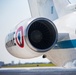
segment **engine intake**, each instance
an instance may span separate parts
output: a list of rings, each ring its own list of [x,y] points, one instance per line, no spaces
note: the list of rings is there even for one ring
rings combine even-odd
[[[58,36],[57,30],[53,22],[48,19],[44,18],[35,18],[37,19],[32,20],[29,24],[27,28],[27,37],[28,39],[27,43],[30,48],[36,51],[40,52],[44,52],[49,50],[53,47],[54,47],[57,40],[57,36]]]

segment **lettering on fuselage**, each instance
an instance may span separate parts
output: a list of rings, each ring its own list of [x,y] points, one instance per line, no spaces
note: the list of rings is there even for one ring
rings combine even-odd
[[[21,27],[23,26],[19,27],[16,33],[16,43],[17,43],[19,47],[23,48],[24,46],[24,42],[23,31],[23,27]]]

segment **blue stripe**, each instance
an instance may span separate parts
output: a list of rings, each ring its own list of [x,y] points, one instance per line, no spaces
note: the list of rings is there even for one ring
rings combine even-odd
[[[62,41],[57,43],[59,48],[65,48],[63,49],[68,48],[76,48],[76,39],[72,39],[74,40],[70,40]]]

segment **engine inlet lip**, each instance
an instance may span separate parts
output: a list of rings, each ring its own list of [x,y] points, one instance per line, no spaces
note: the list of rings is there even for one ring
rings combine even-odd
[[[29,47],[31,49],[37,52],[44,52],[48,51],[52,49],[56,43],[58,38],[58,32],[56,27],[52,21],[46,18],[40,17],[39,18],[35,18],[30,20],[27,27],[25,33],[26,31],[25,35],[26,33],[25,39],[26,43]],[[56,39],[51,47],[50,47],[46,49],[40,49],[33,46],[30,41],[28,35],[29,29],[32,24],[37,21],[41,21],[40,20],[46,21],[54,27],[56,34]]]

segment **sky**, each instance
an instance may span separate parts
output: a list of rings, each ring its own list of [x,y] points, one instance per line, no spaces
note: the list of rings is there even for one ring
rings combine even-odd
[[[33,62],[49,62],[49,60],[45,59],[43,59],[40,57],[32,59],[19,59],[15,57],[8,53],[8,52],[5,47],[5,38],[8,33],[21,21],[23,20],[31,17],[29,8],[28,3],[28,1],[26,0],[0,0],[0,61],[4,61],[6,63],[11,63],[11,61],[15,61],[15,63],[19,62],[19,61],[23,63],[26,62],[30,62],[28,63]]]
[[[20,59],[15,57],[8,53],[8,52],[5,47],[5,38],[8,33],[21,21],[23,20],[31,17],[29,8],[28,3],[28,1],[26,0],[0,0],[0,61],[4,61],[6,63],[11,63],[11,61],[15,61],[15,63],[18,63],[20,60],[22,63],[27,62],[49,62],[49,60],[47,59],[43,59],[40,57],[32,59]],[[69,0],[73,3],[76,2],[76,0]]]

